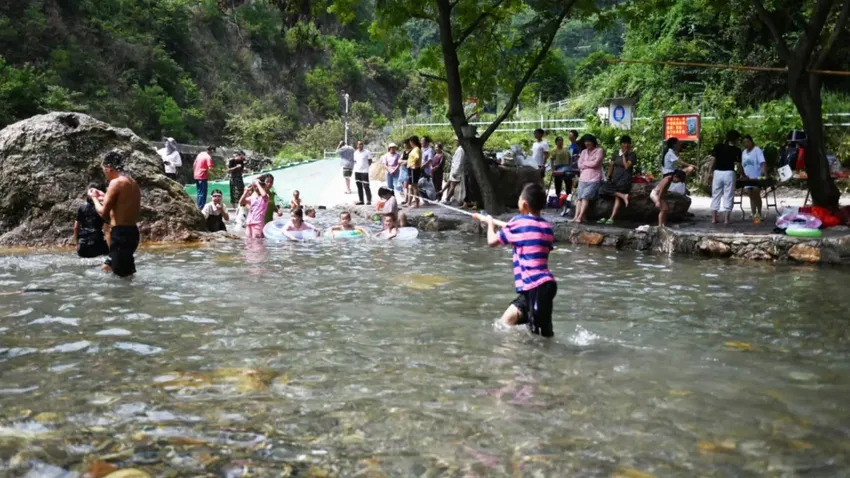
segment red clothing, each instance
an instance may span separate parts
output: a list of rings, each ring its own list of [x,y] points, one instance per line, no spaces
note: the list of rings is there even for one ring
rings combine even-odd
[[[208,152],[203,152],[198,154],[194,162],[193,169],[194,167],[194,180],[207,180],[209,171],[213,166],[213,162],[211,157]]]

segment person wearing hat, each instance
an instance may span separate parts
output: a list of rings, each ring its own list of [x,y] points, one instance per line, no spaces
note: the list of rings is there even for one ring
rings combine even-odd
[[[387,168],[386,176],[387,188],[391,191],[395,192],[395,186],[398,182],[400,170],[400,156],[397,152],[397,145],[391,142],[388,146],[388,152],[382,157],[381,162]]]

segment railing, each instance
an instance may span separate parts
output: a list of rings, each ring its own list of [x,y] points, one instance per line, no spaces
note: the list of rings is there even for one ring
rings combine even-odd
[[[514,120],[502,122],[496,132],[530,132],[538,128],[542,128],[551,131],[564,131],[572,129],[580,130],[585,128],[587,120],[583,118],[546,118],[542,116],[536,120]],[[403,131],[408,128],[418,128],[451,129],[452,125],[448,122],[408,123],[403,121],[395,127],[400,127]],[[850,127],[850,122],[844,122],[843,118],[850,118],[850,112],[846,113],[832,113],[824,115],[827,119],[834,118],[838,121],[825,122],[824,127]],[[765,119],[766,115],[751,115],[742,119],[754,120]],[[468,123],[474,126],[488,126],[493,122],[481,121]],[[639,122],[662,118],[636,117],[632,121]],[[701,116],[702,121],[712,121],[718,119],[713,116]],[[787,115],[786,118],[792,118],[796,115]]]

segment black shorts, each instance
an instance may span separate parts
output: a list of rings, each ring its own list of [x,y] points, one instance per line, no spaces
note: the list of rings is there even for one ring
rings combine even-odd
[[[77,253],[80,258],[92,258],[102,256],[108,254],[109,248],[105,240],[101,236],[99,240],[90,241],[84,240],[80,240],[77,247]]]
[[[139,244],[140,240],[139,229],[135,226],[114,226],[111,230],[111,237],[108,257],[105,261],[105,265],[109,266],[114,274],[120,277],[126,277],[136,273],[134,254]]]
[[[409,182],[414,185],[417,185],[420,178],[421,178],[422,174],[422,169],[420,168],[408,168]]]
[[[543,284],[534,289],[521,292],[511,304],[515,306],[521,313],[519,324],[526,324],[530,332],[545,337],[551,337],[554,335],[553,331],[552,318],[553,302],[557,292],[557,284],[554,280]]]
[[[354,168],[344,168],[343,167],[342,172],[344,178],[348,178],[352,177],[353,169]]]

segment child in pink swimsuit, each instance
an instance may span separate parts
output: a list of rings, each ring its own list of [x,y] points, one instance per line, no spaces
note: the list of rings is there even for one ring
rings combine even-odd
[[[255,182],[246,188],[240,200],[240,205],[249,207],[246,224],[246,237],[251,238],[263,238],[263,228],[265,224],[265,216],[269,203],[269,197],[267,192],[260,182]]]

